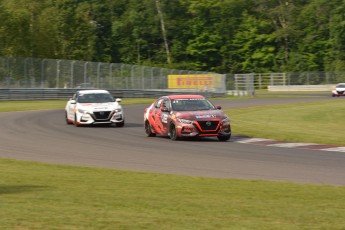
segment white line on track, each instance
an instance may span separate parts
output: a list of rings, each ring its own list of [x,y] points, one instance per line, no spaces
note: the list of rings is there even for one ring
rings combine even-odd
[[[240,143],[250,143],[254,142],[267,141],[274,141],[270,139],[258,138],[244,138],[246,139],[241,139],[235,142]]]
[[[312,143],[278,143],[276,144],[270,144],[266,146],[282,147],[289,148],[301,147],[305,146],[316,145]]]
[[[341,152],[345,152],[345,147],[336,147],[332,148],[325,148],[320,150],[327,151],[332,151]]]
[[[275,141],[279,142],[277,140],[261,138],[241,138],[237,140],[234,140],[233,142],[245,144],[254,144],[262,142],[265,146],[265,143],[263,142],[267,142],[266,146],[274,147],[293,148],[306,147],[305,149],[309,149],[307,147],[309,146],[313,146],[313,148],[309,148],[312,150],[332,151],[335,152],[345,152],[345,146],[335,147],[337,146],[332,147],[332,146],[327,147],[326,148],[324,144],[306,143],[291,142],[285,143],[274,143]]]

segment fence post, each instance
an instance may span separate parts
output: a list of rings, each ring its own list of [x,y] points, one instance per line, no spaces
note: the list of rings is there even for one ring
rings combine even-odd
[[[133,81],[134,70],[136,66],[137,65],[133,65],[131,68],[131,89],[135,88],[133,87],[134,83],[133,84],[134,79]]]
[[[99,61],[97,68],[97,88],[99,88],[100,73],[100,71],[101,61],[100,63]]]
[[[56,84],[56,88],[59,88],[59,79],[60,75],[59,77],[60,73],[60,64],[61,60],[58,60],[57,63],[57,75]]]
[[[84,65],[84,83],[86,83],[87,79],[87,68],[88,62],[85,62]]]
[[[74,87],[74,67],[75,61],[72,61],[71,64],[71,81],[70,85],[71,83],[70,88],[72,88]]]
[[[29,80],[28,73],[27,60],[30,58],[25,58],[24,63],[24,78],[26,79],[27,83],[26,82],[27,86],[30,81]],[[30,88],[28,86],[25,87]]]
[[[44,70],[44,66],[46,59],[43,59],[41,62],[41,88],[44,88],[44,79],[43,81],[44,77],[44,73],[45,71]]]
[[[113,89],[113,85],[112,72],[112,68],[114,63],[111,63],[109,69],[109,79],[110,87],[108,88]]]
[[[142,82],[141,80],[142,88],[143,89],[145,89],[145,77],[144,79],[145,71],[145,66],[142,66],[141,69],[141,73],[142,77],[141,75]]]

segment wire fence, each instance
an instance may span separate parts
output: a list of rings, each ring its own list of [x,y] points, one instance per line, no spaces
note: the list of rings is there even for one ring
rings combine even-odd
[[[208,72],[172,69],[116,63],[90,62],[72,60],[50,59],[0,57],[0,88],[54,88],[58,89],[65,88],[98,88],[126,90],[166,90],[174,87],[187,91],[204,91],[225,92],[229,90],[249,90],[266,89],[270,86],[275,85],[316,85],[335,84],[341,82],[345,82],[345,72],[304,72],[282,73],[262,73],[232,74],[224,75]],[[183,83],[182,87],[175,84],[169,84],[169,77],[176,82]],[[181,78],[177,79],[176,76],[187,76],[187,78]]]
[[[239,74],[227,75],[226,82],[226,86],[227,90],[255,90],[268,89],[269,86],[309,86],[313,85],[317,86],[326,85],[334,85],[341,82],[345,82],[345,72],[320,72],[316,71],[314,72],[300,72],[278,73],[255,73]]]
[[[168,89],[172,87],[168,81],[170,75],[180,76],[179,75],[199,76],[199,78],[184,82],[186,90],[195,89],[199,91],[205,89],[207,85],[203,76],[210,75],[215,76],[221,82],[216,85],[212,85],[210,90],[219,91],[225,91],[225,76],[215,73],[195,71],[172,69],[115,63],[90,62],[71,60],[47,59],[25,58],[14,58],[0,57],[0,88],[97,88],[129,90],[136,89],[142,90],[149,89]]]

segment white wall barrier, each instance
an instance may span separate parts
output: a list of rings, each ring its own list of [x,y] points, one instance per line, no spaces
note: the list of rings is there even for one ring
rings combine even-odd
[[[268,91],[331,91],[334,87],[336,85],[330,84],[326,84],[328,85],[288,85],[284,86],[280,85],[274,86],[268,86]]]

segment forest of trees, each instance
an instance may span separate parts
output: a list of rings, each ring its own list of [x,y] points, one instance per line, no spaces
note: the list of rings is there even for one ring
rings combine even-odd
[[[345,0],[173,0],[0,0],[0,56],[9,57],[27,57],[120,63],[154,66],[169,68],[208,71],[223,73],[325,71],[345,71]]]

